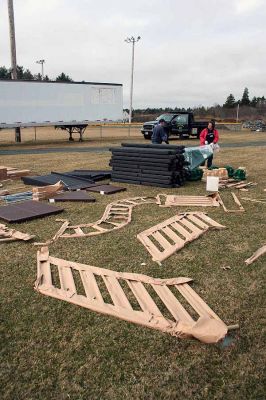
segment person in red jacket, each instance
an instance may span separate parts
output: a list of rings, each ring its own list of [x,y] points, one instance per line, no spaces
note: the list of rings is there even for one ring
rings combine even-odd
[[[215,123],[214,121],[210,121],[208,124],[207,128],[203,129],[200,134],[200,146],[211,144],[213,143],[214,144],[218,143],[219,137],[218,131],[215,128]],[[212,154],[208,159],[207,162],[207,167],[209,168],[212,166],[213,156]]]

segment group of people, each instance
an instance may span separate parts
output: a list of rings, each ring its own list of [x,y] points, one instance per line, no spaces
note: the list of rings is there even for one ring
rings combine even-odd
[[[217,144],[219,139],[219,135],[217,129],[215,129],[215,120],[214,122],[213,120],[208,122],[207,128],[203,129],[200,134],[200,146],[208,145],[213,144]],[[155,144],[161,144],[164,142],[169,145],[168,136],[168,131],[166,128],[167,124],[165,120],[164,119],[160,119],[158,124],[154,127],[152,137],[152,143]],[[210,168],[212,164],[213,159],[213,155],[212,155],[208,158],[207,163],[207,167]]]

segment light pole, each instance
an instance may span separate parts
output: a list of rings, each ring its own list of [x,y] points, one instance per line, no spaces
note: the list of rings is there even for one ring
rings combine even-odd
[[[128,43],[132,43],[132,55],[131,74],[131,81],[130,94],[130,98],[129,117],[129,122],[131,125],[132,115],[132,108],[133,90],[133,83],[134,65],[134,57],[135,43],[139,41],[142,38],[139,36],[136,38],[132,36],[132,37],[129,38],[129,37],[125,39],[125,42]]]
[[[236,121],[238,124],[239,116],[239,102],[237,105]]]
[[[46,60],[42,59],[35,62],[38,64],[41,64],[41,71],[42,81],[44,77],[44,68],[43,63],[44,65],[45,61]]]
[[[10,38],[11,58],[11,65],[12,69],[11,76],[12,74],[12,79],[17,79],[17,70],[16,51],[15,31],[14,13],[13,4],[13,0],[8,0],[8,8],[9,22]]]

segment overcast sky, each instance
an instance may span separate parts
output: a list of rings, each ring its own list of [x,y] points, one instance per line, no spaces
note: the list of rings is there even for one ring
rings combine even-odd
[[[124,106],[128,107],[129,99],[131,56],[131,46],[123,41],[128,36],[141,36],[141,40],[137,43],[135,55],[134,96],[133,104],[135,108],[144,107],[189,106],[221,104],[231,91],[237,98],[241,97],[244,87],[249,87],[250,97],[266,95],[266,0],[133,0],[14,0],[17,53],[17,62],[35,73],[40,72],[40,66],[34,62],[39,59],[45,59],[45,72],[50,78],[54,78],[63,71],[77,81],[114,82],[124,84]],[[0,65],[10,66],[10,57],[7,0],[0,0]]]

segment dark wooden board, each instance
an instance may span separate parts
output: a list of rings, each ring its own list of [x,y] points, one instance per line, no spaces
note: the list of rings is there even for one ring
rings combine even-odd
[[[26,201],[10,205],[0,207],[0,219],[12,223],[18,222],[22,222],[51,215],[60,213],[65,209],[57,207],[42,202],[34,201]]]
[[[98,193],[103,192],[105,193],[102,193],[107,195],[116,193],[121,192],[126,190],[126,188],[113,186],[114,185],[100,185],[100,186],[88,188],[87,191],[92,192]]]
[[[96,201],[95,198],[91,197],[86,191],[82,190],[77,190],[79,191],[66,192],[59,194],[52,198],[50,201],[51,202],[55,201],[56,202],[94,202]]]

